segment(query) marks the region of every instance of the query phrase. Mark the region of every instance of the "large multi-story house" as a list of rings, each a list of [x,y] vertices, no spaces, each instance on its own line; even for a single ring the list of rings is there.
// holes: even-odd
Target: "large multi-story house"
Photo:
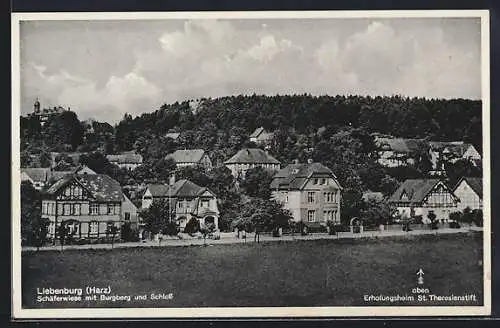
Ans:
[[[378,162],[385,167],[396,167],[409,165],[413,165],[415,162],[414,153],[418,150],[420,139],[410,139],[386,137],[375,137],[375,145],[377,145],[379,157]]]
[[[21,181],[27,181],[31,183],[36,190],[41,190],[51,182],[53,182],[67,175],[72,174],[95,174],[95,172],[88,167],[84,165],[83,166],[79,166],[66,171],[55,171],[50,168],[21,168]]]
[[[182,231],[191,218],[196,218],[202,223],[215,225],[215,229],[218,229],[218,223],[219,213],[216,195],[207,188],[201,187],[190,181],[183,179],[175,182],[171,178],[169,184],[156,184],[148,185],[142,197],[142,210],[147,209],[156,201],[162,199],[170,203],[172,214]]]
[[[448,186],[441,179],[409,179],[403,182],[389,199],[389,203],[395,206],[401,216],[411,217],[413,216],[422,216],[422,218],[427,219],[429,212],[434,212],[436,218],[443,222],[447,222],[449,218],[449,214],[456,211],[460,200]]]
[[[139,154],[138,154],[133,151],[128,151],[120,154],[114,155],[107,155],[106,157],[110,163],[116,165],[121,168],[125,168],[129,170],[133,170],[139,166],[142,165],[143,161],[143,157]]]
[[[342,189],[334,173],[328,168],[320,163],[309,163],[305,164],[290,164],[278,172],[273,178],[271,185],[273,199],[282,203],[284,207],[290,211],[295,221],[301,221],[310,226],[326,225],[326,221],[332,221],[340,224],[341,194]]]
[[[278,171],[280,168],[280,162],[272,156],[263,150],[258,148],[244,148],[239,151],[233,156],[231,158],[224,162],[225,166],[230,169],[233,176],[237,178],[244,178],[246,171],[253,168],[257,167],[261,167],[267,170],[272,171]]]
[[[468,207],[472,210],[477,209],[483,209],[483,189],[482,178],[462,177],[453,189],[453,193],[460,199],[460,203],[458,205],[458,210],[463,210]]]
[[[462,141],[446,142],[442,142],[432,141],[428,143],[430,144],[429,150],[432,166],[434,170],[443,170],[445,162],[454,163],[461,159],[470,160],[474,165],[479,166],[482,158],[479,153],[472,144],[466,143]]]
[[[106,175],[98,174],[84,174],[78,175],[72,174],[58,180],[47,189],[42,192],[42,217],[49,218],[48,237],[53,238],[62,222],[69,228],[69,232],[76,238],[90,239],[105,236],[108,226],[113,225],[120,229],[122,224],[127,221],[133,224],[137,224],[137,215],[132,215],[132,210],[122,206],[126,200],[118,182]]]
[[[265,144],[270,142],[274,135],[272,132],[267,132],[263,127],[259,127],[249,136],[249,140],[252,142],[259,144]]]
[[[177,167],[200,166],[204,167],[208,172],[212,167],[212,162],[210,158],[206,152],[202,149],[188,149],[190,150],[184,149],[186,150],[177,150],[171,154],[167,155],[165,159],[172,159],[175,163]]]

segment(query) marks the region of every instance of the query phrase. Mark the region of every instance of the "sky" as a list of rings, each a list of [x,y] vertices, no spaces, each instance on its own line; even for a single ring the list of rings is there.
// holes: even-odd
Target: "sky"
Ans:
[[[91,118],[116,124],[126,113],[135,115],[156,110],[163,104],[192,99],[242,94],[261,94],[364,95],[379,96],[396,94],[411,97],[481,99],[481,69],[480,18],[418,18],[394,19],[338,18],[316,19],[236,19],[68,21],[21,21],[20,33],[21,77],[21,110],[23,114],[33,111],[33,102],[38,98],[43,107],[63,106],[75,111],[81,120]]]

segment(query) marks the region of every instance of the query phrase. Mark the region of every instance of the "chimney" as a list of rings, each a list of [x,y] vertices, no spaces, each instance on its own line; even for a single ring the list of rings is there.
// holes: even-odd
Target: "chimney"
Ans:
[[[299,164],[299,159],[294,159],[294,164]]]
[[[175,184],[176,180],[175,173],[171,173],[169,177],[169,186],[173,186]]]

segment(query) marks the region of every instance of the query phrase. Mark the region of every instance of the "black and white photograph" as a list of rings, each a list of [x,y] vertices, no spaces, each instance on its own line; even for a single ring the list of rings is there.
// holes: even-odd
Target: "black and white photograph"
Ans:
[[[491,309],[489,66],[489,12],[484,10],[452,11],[181,12],[12,13],[12,236],[13,316],[17,318],[208,318],[490,315]]]

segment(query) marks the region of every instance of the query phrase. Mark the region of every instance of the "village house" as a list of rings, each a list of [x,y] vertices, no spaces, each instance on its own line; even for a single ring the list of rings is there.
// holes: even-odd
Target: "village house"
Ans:
[[[110,163],[116,165],[121,168],[125,168],[129,170],[133,170],[139,166],[142,165],[143,161],[143,157],[139,154],[138,154],[134,151],[128,151],[120,154],[114,155],[107,155],[106,157]]]
[[[340,224],[341,195],[342,188],[333,172],[321,163],[316,163],[310,162],[305,164],[301,164],[297,163],[288,165],[277,173],[273,178],[271,185],[273,199],[283,204],[284,208],[289,209],[296,222],[303,221],[309,228],[325,226],[327,221],[332,221],[337,224]]]
[[[265,151],[261,149],[257,148],[244,148],[239,151],[233,156],[231,158],[224,162],[225,166],[230,169],[233,176],[237,178],[244,178],[246,171],[253,168],[257,167],[261,167],[267,170],[272,171],[278,171],[280,168],[280,162],[272,156]]]
[[[50,222],[48,229],[48,238],[53,238],[60,225],[63,221],[75,238],[82,239],[98,238],[105,235],[108,226],[113,225],[119,229],[125,221],[124,213],[130,213],[126,220],[137,225],[137,216],[132,216],[132,210],[123,209],[122,205],[125,199],[119,183],[106,175],[100,174],[82,174],[78,175],[72,174],[58,180],[46,190],[42,192],[42,217],[48,218]]]
[[[466,177],[462,177],[453,189],[453,193],[460,199],[460,203],[458,205],[458,210],[462,211],[468,207],[472,210],[477,209],[483,209],[483,191],[482,178]]]
[[[122,203],[121,210],[122,218],[124,223],[130,223],[130,227],[134,230],[139,228],[140,222],[141,224],[140,219],[138,216],[138,210],[135,204],[123,193]]]
[[[429,142],[430,146],[429,151],[433,170],[443,170],[445,162],[454,163],[461,159],[470,160],[474,165],[479,166],[482,158],[479,153],[472,144],[466,143],[462,141],[446,142],[442,142],[433,141]]]
[[[179,226],[182,231],[191,218],[196,218],[202,223],[214,225],[217,231],[218,225],[219,212],[217,204],[217,199],[215,194],[207,188],[201,187],[190,181],[184,179],[174,182],[175,178],[171,178],[168,185],[164,184],[152,184],[147,186],[142,198],[142,211],[148,208],[156,201],[162,199],[169,203],[173,211],[173,215]]]
[[[379,157],[378,162],[385,167],[396,167],[409,165],[413,165],[415,162],[414,153],[418,150],[420,139],[410,139],[386,137],[381,137],[375,136],[375,145],[377,145]]]
[[[206,171],[211,170],[212,166],[212,162],[210,158],[206,152],[202,149],[186,149],[182,150],[177,150],[173,153],[166,156],[166,159],[172,159],[175,163],[177,167],[197,166],[201,166],[205,168]]]
[[[429,212],[433,212],[438,220],[442,222],[448,222],[450,213],[455,212],[460,201],[458,197],[453,192],[442,180],[436,179],[408,179],[401,184],[388,200],[390,204],[394,205],[401,216],[411,217],[412,216],[422,216],[423,220],[427,220]]]
[[[267,132],[263,127],[259,127],[249,136],[249,140],[257,144],[265,144],[269,142],[270,142],[274,135],[272,132]]]
[[[31,183],[36,190],[41,190],[51,182],[54,182],[59,179],[67,175],[72,174],[95,174],[95,172],[86,166],[82,165],[77,167],[72,168],[66,171],[55,171],[50,168],[21,168],[21,181],[27,181]]]

